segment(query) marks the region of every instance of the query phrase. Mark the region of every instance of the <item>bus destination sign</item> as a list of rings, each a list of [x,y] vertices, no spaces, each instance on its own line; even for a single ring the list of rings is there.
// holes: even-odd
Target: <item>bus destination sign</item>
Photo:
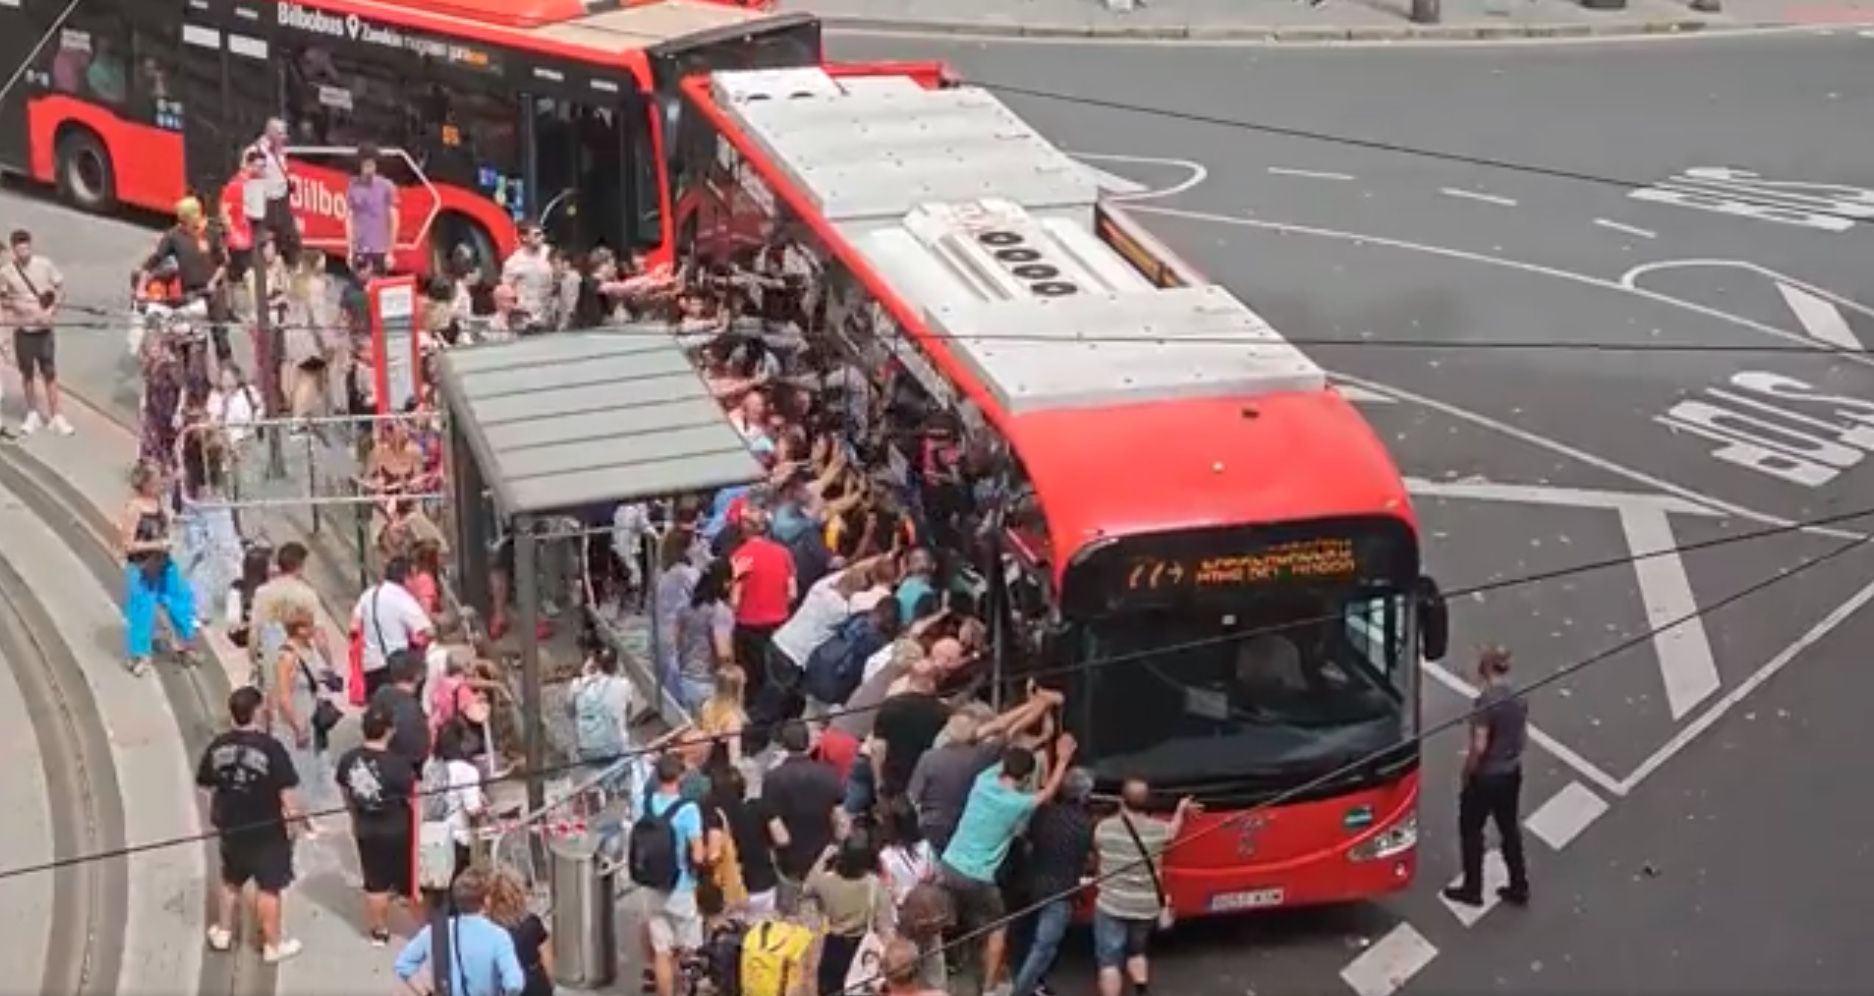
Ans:
[[[372,21],[355,14],[338,15],[289,0],[279,0],[276,9],[277,22],[281,27],[385,47],[406,49],[419,55],[470,69],[498,72],[501,68],[488,50],[456,40],[447,40]]]
[[[1248,552],[1175,557],[1143,556],[1131,559],[1123,581],[1124,595],[1184,590],[1201,591],[1249,587],[1291,580],[1350,580],[1360,576],[1360,562],[1354,540],[1348,537],[1324,537],[1279,543]]]

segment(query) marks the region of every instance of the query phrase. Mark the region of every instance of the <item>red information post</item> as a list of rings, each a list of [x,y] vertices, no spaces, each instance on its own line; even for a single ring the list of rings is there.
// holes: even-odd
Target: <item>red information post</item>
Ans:
[[[384,415],[405,410],[419,395],[422,370],[420,339],[417,333],[417,303],[416,280],[413,276],[403,275],[374,279],[366,286],[367,306],[372,347],[373,382],[377,414]]]

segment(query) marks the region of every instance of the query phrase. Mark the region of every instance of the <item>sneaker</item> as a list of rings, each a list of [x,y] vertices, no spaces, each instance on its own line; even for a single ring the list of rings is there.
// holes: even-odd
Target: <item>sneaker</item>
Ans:
[[[55,433],[62,436],[69,436],[75,434],[75,429],[64,416],[62,414],[53,416],[48,425]]]
[[[1471,891],[1459,886],[1452,886],[1444,889],[1441,894],[1448,901],[1459,904],[1474,907],[1483,906],[1483,899],[1480,891]]]
[[[370,943],[373,947],[382,948],[387,947],[390,941],[391,935],[388,929],[377,929],[369,932],[369,939]]]
[[[275,964],[293,957],[301,953],[302,945],[298,939],[289,938],[282,941],[277,945],[269,945],[263,949],[262,959],[265,964]]]
[[[218,925],[212,925],[207,930],[207,943],[210,949],[219,952],[226,952],[231,949],[233,941],[232,932]]]
[[[33,434],[44,424],[38,411],[30,411],[21,425],[20,434],[24,436],[29,436]]]
[[[1496,893],[1499,898],[1510,905],[1521,907],[1529,905],[1530,897],[1528,888],[1517,889],[1506,885],[1497,889]]]
[[[149,674],[152,670],[150,662],[147,658],[137,658],[130,661],[127,668],[134,677],[143,677]]]

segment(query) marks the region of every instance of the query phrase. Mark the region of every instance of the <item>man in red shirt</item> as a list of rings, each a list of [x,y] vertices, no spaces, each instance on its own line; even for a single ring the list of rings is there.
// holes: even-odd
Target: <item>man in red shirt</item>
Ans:
[[[759,701],[768,674],[767,661],[772,634],[787,620],[798,593],[794,562],[788,549],[768,536],[768,512],[765,503],[751,496],[743,508],[740,525],[746,539],[730,555],[732,583],[729,599],[734,612],[733,648],[736,660],[747,674],[749,701]]]

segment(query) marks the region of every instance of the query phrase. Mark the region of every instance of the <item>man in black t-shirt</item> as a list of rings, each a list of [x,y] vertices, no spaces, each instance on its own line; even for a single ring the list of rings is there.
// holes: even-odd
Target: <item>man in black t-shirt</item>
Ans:
[[[880,775],[879,792],[881,799],[903,795],[918,761],[931,746],[948,721],[951,710],[937,694],[934,681],[922,667],[913,668],[912,684],[909,689],[887,699],[880,708],[874,723],[873,736],[885,749],[883,758],[877,761]]]
[[[786,843],[775,847],[775,863],[779,878],[778,904],[781,912],[790,915],[797,905],[805,879],[834,838],[835,813],[845,793],[840,778],[834,767],[810,756],[811,738],[808,728],[800,719],[783,722],[778,736],[787,759],[765,775],[761,788],[762,798],[785,831]]]
[[[388,708],[374,704],[362,716],[363,745],[342,755],[334,772],[349,811],[360,860],[369,937],[375,947],[389,943],[388,912],[392,896],[413,894],[413,813],[410,801],[419,782],[412,759],[389,749],[394,720]]]
[[[283,745],[256,727],[264,695],[257,689],[247,685],[232,692],[227,705],[234,728],[217,736],[205,747],[195,780],[207,798],[212,825],[220,836],[221,888],[217,923],[208,930],[208,945],[218,951],[228,951],[232,944],[235,914],[245,884],[255,882],[264,962],[271,965],[299,953],[299,941],[282,936],[281,894],[294,880],[293,847],[288,824],[303,818],[292,791],[300,779]]]

